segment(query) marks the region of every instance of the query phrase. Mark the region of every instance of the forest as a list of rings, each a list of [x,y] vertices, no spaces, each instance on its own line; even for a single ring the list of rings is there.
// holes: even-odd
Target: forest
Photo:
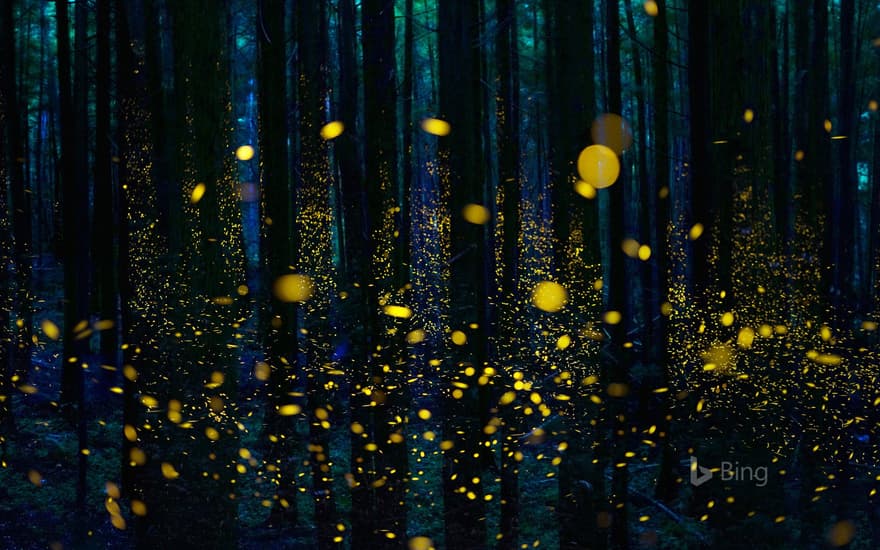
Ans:
[[[880,3],[867,0],[0,0],[0,548],[331,549],[461,550],[683,548],[880,549]]]

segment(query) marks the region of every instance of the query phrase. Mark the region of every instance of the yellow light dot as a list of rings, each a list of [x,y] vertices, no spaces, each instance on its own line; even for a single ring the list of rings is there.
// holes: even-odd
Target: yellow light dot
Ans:
[[[516,392],[512,391],[508,391],[503,394],[499,400],[499,405],[507,405],[513,402],[516,398]]]
[[[406,335],[406,340],[408,344],[415,345],[425,340],[426,334],[424,330],[420,329],[417,329],[410,332]]]
[[[751,109],[746,109],[743,115],[743,120],[747,123],[751,123],[754,119],[754,111]]]
[[[451,335],[451,339],[454,344],[461,346],[465,345],[467,342],[467,337],[465,333],[459,330],[454,330]]]
[[[34,485],[38,487],[42,487],[42,475],[36,470],[33,469],[29,470],[27,475],[30,482]]]
[[[50,320],[46,319],[41,322],[41,327],[46,336],[52,340],[57,340],[60,336],[60,331],[57,325]]]
[[[606,188],[612,185],[617,180],[620,170],[620,165],[617,156],[613,150],[603,145],[591,145],[583,150],[578,157],[577,165],[579,174],[581,179],[598,189]]]
[[[147,513],[147,508],[144,502],[137,500],[131,500],[131,510],[134,515],[144,517]]]
[[[241,161],[247,161],[253,158],[255,152],[253,147],[250,145],[244,145],[237,148],[235,154],[236,158]]]
[[[193,189],[191,193],[190,200],[190,204],[197,204],[203,197],[206,191],[206,187],[204,183],[198,183]]]
[[[762,324],[759,328],[759,332],[760,336],[764,338],[768,338],[772,336],[773,332],[773,327],[767,324]]]
[[[617,155],[621,154],[632,145],[633,138],[631,128],[625,119],[619,115],[611,113],[606,113],[598,116],[593,122],[591,126],[591,136],[594,143],[600,145],[607,147]]]
[[[595,187],[589,183],[585,181],[581,180],[577,180],[574,184],[574,190],[580,195],[588,199],[593,199],[597,196],[597,192]]]
[[[697,240],[703,234],[704,228],[701,223],[695,223],[689,231],[689,240]]]
[[[344,124],[339,121],[333,121],[326,124],[322,127],[320,131],[320,135],[324,140],[328,140],[333,139],[337,137],[343,133],[344,129]]]
[[[408,550],[434,550],[433,541],[429,537],[421,536],[417,536],[409,539],[408,544]]]
[[[267,363],[260,361],[262,362],[257,362],[254,368],[254,374],[256,379],[262,381],[266,381],[269,379],[271,372],[271,367]]]
[[[622,319],[622,316],[620,312],[615,310],[611,310],[604,313],[603,320],[606,324],[613,325],[619,324]]]
[[[625,238],[621,243],[621,248],[626,255],[631,258],[636,258],[639,253],[639,243],[635,239],[629,238]]]
[[[571,338],[568,334],[564,334],[559,337],[556,343],[557,349],[561,350],[565,350],[570,346],[571,342]]]
[[[111,515],[111,524],[119,530],[126,530],[126,523],[124,519],[119,515]]]
[[[643,261],[647,261],[651,257],[651,253],[652,253],[651,249],[648,245],[644,244],[638,247],[638,255],[639,259]]]
[[[432,415],[430,411],[426,409],[422,409],[418,411],[418,417],[422,420],[428,420],[430,419]]]
[[[728,327],[732,325],[734,321],[734,314],[731,312],[725,312],[721,317],[721,323],[724,327]]]
[[[422,130],[429,134],[440,136],[447,136],[451,131],[451,127],[447,121],[434,118],[426,118],[422,120],[421,125]]]
[[[220,436],[219,432],[214,428],[212,427],[207,427],[204,431],[205,434],[208,439],[214,441],[218,440]]]
[[[163,476],[167,479],[175,479],[179,477],[179,473],[176,470],[173,465],[167,462],[163,462],[161,465],[161,471]]]
[[[649,1],[644,2],[643,7],[648,16],[655,17],[659,14],[659,9],[656,1],[652,0],[647,0]]]
[[[868,104],[868,107],[870,111],[875,112],[878,110],[878,102],[875,100],[870,100]]]
[[[137,440],[137,434],[136,430],[133,426],[129,425],[124,425],[124,435],[127,441],[133,442]]]
[[[288,404],[279,407],[278,414],[282,416],[292,416],[301,413],[301,407],[296,404]]]
[[[486,224],[491,219],[490,211],[484,206],[477,204],[467,204],[462,210],[462,215],[464,219],[470,223],[478,225]]]
[[[660,307],[661,313],[665,316],[670,316],[673,310],[672,304],[669,302],[663,302]]]
[[[138,448],[132,448],[129,453],[129,458],[131,462],[138,466],[142,466],[146,463],[147,457],[144,451]]]
[[[412,315],[412,310],[408,307],[396,305],[387,305],[383,307],[383,313],[389,316],[397,318],[406,319],[410,318]]]
[[[849,520],[845,520],[835,523],[829,530],[827,536],[828,541],[832,546],[837,547],[845,546],[851,542],[854,537],[856,529],[854,523]]]
[[[303,302],[309,299],[312,295],[314,291],[314,284],[309,276],[302,274],[290,274],[279,277],[275,282],[273,288],[276,298],[283,302]]]
[[[568,294],[566,289],[561,285],[557,283],[549,281],[541,281],[533,288],[531,298],[533,306],[545,312],[557,312],[565,306],[568,300]]]
[[[158,400],[153,397],[148,395],[141,396],[141,403],[149,408],[158,408]]]
[[[804,158],[805,154],[803,150],[797,150],[795,153],[795,157],[794,157],[796,161],[802,161]]]
[[[824,128],[826,132],[830,133],[832,130],[832,122],[828,119],[827,118],[824,122]]]
[[[744,349],[748,349],[752,346],[755,336],[754,330],[749,327],[743,327],[738,334],[737,340],[737,344],[740,348]]]

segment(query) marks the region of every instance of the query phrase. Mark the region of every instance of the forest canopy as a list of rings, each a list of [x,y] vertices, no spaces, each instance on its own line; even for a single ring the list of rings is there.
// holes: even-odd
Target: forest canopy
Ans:
[[[547,548],[879,548],[880,525],[880,4],[863,0],[1,0],[0,5],[0,548],[273,548],[455,550]]]

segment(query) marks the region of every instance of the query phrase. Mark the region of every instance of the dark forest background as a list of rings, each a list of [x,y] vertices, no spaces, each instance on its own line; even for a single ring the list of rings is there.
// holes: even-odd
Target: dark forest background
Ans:
[[[880,112],[880,5],[867,0],[0,0],[0,546],[11,548],[499,548],[880,548]],[[711,481],[694,484],[702,468],[715,469]],[[737,467],[737,479],[724,479],[723,463]]]

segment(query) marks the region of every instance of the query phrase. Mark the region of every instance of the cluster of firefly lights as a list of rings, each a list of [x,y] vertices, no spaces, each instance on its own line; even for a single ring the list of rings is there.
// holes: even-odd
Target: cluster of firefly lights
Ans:
[[[597,197],[597,190],[607,188],[615,183],[620,173],[619,157],[632,143],[631,129],[623,118],[614,114],[602,114],[594,122],[590,131],[594,144],[587,147],[579,154],[576,165],[579,177],[574,183],[574,191],[588,200]],[[315,293],[315,282],[307,275],[300,272],[279,276],[273,284],[273,293],[279,301],[302,303],[308,301]],[[543,280],[533,286],[530,300],[534,307],[545,312],[554,313],[561,311],[568,302],[567,289],[557,282]],[[724,346],[716,346],[703,353],[706,371],[725,368],[730,361],[731,350]],[[114,483],[108,482],[106,507],[115,527],[125,529],[125,524],[118,507],[119,489]],[[460,214],[469,223],[483,225],[491,220],[491,210],[480,204],[467,204]],[[450,134],[452,128],[448,122],[435,118],[427,118],[421,121],[422,131],[441,138]],[[648,261],[651,255],[651,248],[632,239],[625,239],[622,243],[623,250],[630,257]],[[829,540],[835,543],[851,540],[853,528],[852,522],[837,522],[828,534]],[[342,122],[332,120],[320,129],[321,138],[332,141],[346,130]],[[757,335],[751,327],[744,327],[737,333],[736,344],[741,350],[750,348]],[[412,316],[412,311],[406,306],[385,304],[382,312],[391,317],[405,319]],[[816,364],[835,365],[841,362],[836,355],[813,352],[809,356]],[[414,550],[427,550],[434,547],[430,538],[420,536],[409,539],[409,549]],[[44,334],[53,341],[60,338],[60,329],[47,318],[41,325]],[[242,145],[235,150],[235,157],[241,161],[249,161],[256,155],[252,145]],[[206,191],[205,183],[197,183],[191,191],[190,202],[197,205]],[[617,324],[623,319],[619,311],[607,311],[601,317],[606,324]],[[425,331],[416,328],[406,336],[407,343],[414,344],[424,341]],[[162,474],[170,480],[180,475],[170,463],[162,463]],[[301,409],[298,405],[285,405],[277,412],[283,416],[297,415]],[[132,513],[141,516],[146,514],[146,506],[140,499],[131,502]],[[450,336],[454,344],[463,345],[467,336],[461,331],[453,331]],[[697,240],[704,230],[698,223],[688,231],[689,240]],[[734,324],[733,312],[724,312],[720,317],[721,325],[726,327]],[[255,371],[257,378],[263,380],[268,378],[268,366],[261,362]],[[644,5],[645,11],[652,16],[657,15],[657,4],[648,0]],[[39,485],[42,481],[39,472],[31,470],[28,475],[32,483]],[[571,339],[566,335],[557,342],[557,348],[564,349],[570,345]],[[767,338],[775,332],[762,325],[759,330],[761,337]],[[746,123],[751,123],[755,114],[748,108],[742,117]],[[422,408],[417,416],[424,420],[431,418],[430,412]],[[511,402],[515,394],[507,391],[502,397],[502,402]],[[867,330],[876,329],[876,325],[866,321],[862,328]],[[823,327],[823,339],[828,340],[827,327]],[[668,315],[671,309],[666,302],[664,315]],[[877,110],[875,101],[871,110]],[[697,408],[702,408],[702,399]]]

